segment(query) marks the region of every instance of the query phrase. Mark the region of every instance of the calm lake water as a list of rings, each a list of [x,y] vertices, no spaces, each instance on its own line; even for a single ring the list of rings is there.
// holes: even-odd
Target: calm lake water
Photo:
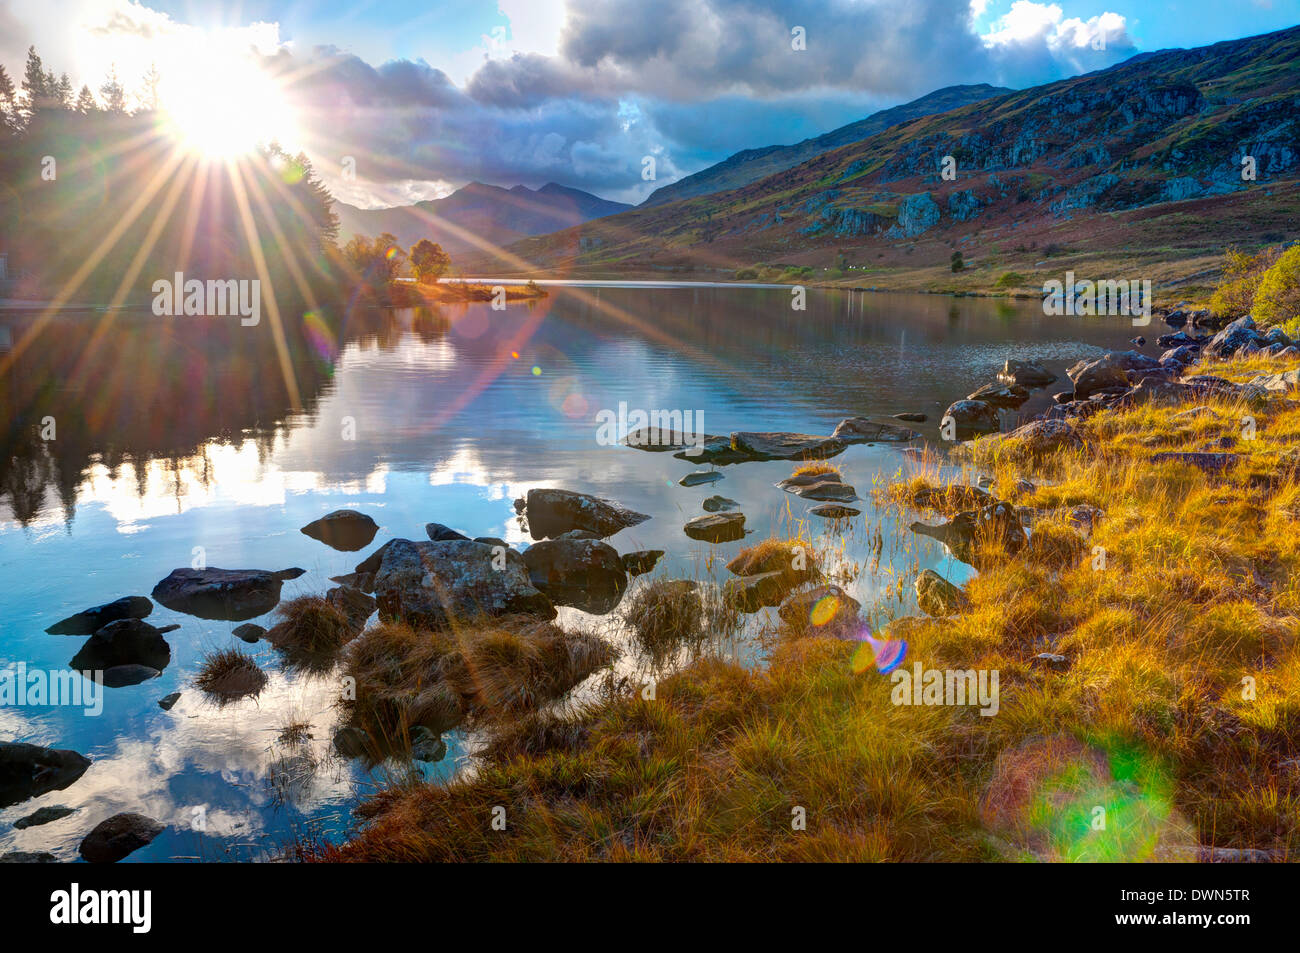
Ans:
[[[936,445],[943,408],[990,380],[1008,356],[1038,360],[1056,372],[1101,348],[1123,348],[1135,332],[1127,318],[1047,318],[1037,303],[933,296],[809,291],[806,311],[793,311],[784,287],[552,287],[548,298],[494,313],[487,304],[352,315],[333,324],[309,314],[285,328],[242,328],[235,319],[65,316],[37,329],[32,315],[0,315],[12,348],[0,351],[0,669],[65,669],[85,638],[47,635],[44,628],[80,609],[149,590],[202,546],[209,567],[307,570],[284,586],[284,597],[320,593],[390,537],[423,538],[427,521],[526,545],[511,502],[532,487],[555,486],[607,496],[653,518],[608,540],[619,550],[662,548],[669,553],[652,576],[728,577],[724,564],[745,542],[713,546],[688,539],[681,528],[715,492],[739,501],[754,541],[798,527],[811,504],[773,487],[792,467],[775,461],[726,467],[719,483],[684,489],[676,481],[697,467],[669,455],[598,444],[596,413],[617,407],[693,410],[710,434],[745,429],[829,433],[844,416],[925,412],[930,422],[914,426]],[[106,692],[102,714],[52,707],[0,707],[0,738],[78,750],[94,763],[72,787],[0,810],[0,851],[47,851],[71,861],[88,829],[115,812],[136,810],[168,824],[166,832],[129,861],[262,859],[304,832],[333,839],[347,828],[352,807],[386,777],[331,755],[338,677],[288,673],[266,642],[248,647],[230,634],[236,623],[206,621],[156,606],[148,622],[181,626],[168,635],[173,659],[160,678]],[[890,569],[921,562],[960,582],[970,570],[877,513],[867,499],[848,533],[843,559],[868,567],[847,588],[868,607],[880,599],[885,614],[911,611]],[[190,684],[204,653],[231,646],[251,649],[272,679],[261,697],[219,709]],[[370,514],[382,527],[372,546],[355,553],[337,552],[298,531],[320,515],[347,506]],[[861,496],[911,467],[898,445],[853,446],[835,460]],[[453,732],[444,761],[420,766],[429,779],[446,778],[467,765],[466,740]],[[45,805],[67,805],[78,813],[45,826],[16,831],[12,822]],[[617,635],[617,614],[599,619],[565,608],[559,621]],[[293,720],[310,720],[313,739],[306,745],[283,744],[277,736]],[[885,534],[882,566],[870,566],[870,536],[876,526]],[[1050,387],[1005,422],[1036,412],[1049,400]],[[809,516],[805,532],[817,538],[830,524]],[[176,690],[183,696],[168,712],[157,701]],[[762,653],[743,641],[735,650],[749,660]],[[56,439],[41,439],[50,417]]]

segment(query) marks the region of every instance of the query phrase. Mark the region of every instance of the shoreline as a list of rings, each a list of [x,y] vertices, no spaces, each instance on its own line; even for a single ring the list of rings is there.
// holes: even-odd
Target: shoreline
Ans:
[[[1278,782],[1290,710],[1300,710],[1294,630],[1300,596],[1288,581],[1300,570],[1300,450],[1299,356],[1223,353],[1218,343],[1251,328],[1239,320],[1214,337],[1219,356],[1167,365],[1131,352],[1113,352],[1069,369],[1077,394],[1008,434],[979,436],[954,448],[963,474],[943,486],[924,462],[886,489],[891,504],[925,519],[911,530],[940,538],[977,573],[958,587],[929,570],[916,576],[919,613],[899,616],[877,633],[881,646],[905,645],[900,672],[879,668],[883,654],[837,632],[786,619],[771,633],[767,665],[754,670],[706,654],[658,681],[655,695],[615,693],[585,709],[495,724],[479,770],[450,782],[382,791],[357,811],[364,824],[347,842],[318,849],[316,861],[736,860],[959,861],[1089,860],[1285,861],[1300,848],[1300,820],[1268,793]],[[1001,698],[984,711],[921,699],[919,680],[902,703],[892,688],[913,669],[1001,673]],[[1111,828],[1061,826],[1095,803],[1127,818]],[[1021,814],[1024,792],[1056,805],[1046,816]],[[511,819],[507,837],[476,821],[496,809]],[[791,805],[808,807],[806,827],[789,824]],[[1262,686],[1260,696],[1237,691],[1243,673]],[[1238,727],[1229,735],[1211,731],[1225,721]],[[1256,426],[1241,431],[1243,408]]]

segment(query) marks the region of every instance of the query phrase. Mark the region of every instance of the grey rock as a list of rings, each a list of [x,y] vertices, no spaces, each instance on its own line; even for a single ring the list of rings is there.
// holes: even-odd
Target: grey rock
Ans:
[[[907,442],[920,436],[915,430],[891,424],[874,422],[865,417],[844,418],[836,427],[832,437],[850,444],[877,442]]]
[[[297,568],[279,571],[249,570],[229,570],[209,568],[200,570],[190,569],[177,569],[155,586],[152,595],[155,600],[170,609],[206,619],[233,621],[243,621],[268,612],[278,604],[283,581],[301,576],[305,570]]]
[[[441,523],[432,522],[427,524],[425,528],[427,536],[430,540],[435,542],[446,541],[469,540],[469,537]]]
[[[355,551],[363,548],[372,542],[379,528],[371,516],[350,509],[342,509],[327,514],[301,528],[302,533],[339,551]]]
[[[850,442],[840,437],[812,435],[788,432],[733,432],[731,436],[731,446],[753,460],[794,460],[825,459],[841,453]]]
[[[844,519],[859,515],[861,511],[852,507],[831,503],[826,503],[810,508],[809,514],[829,519]]]
[[[955,438],[959,440],[965,440],[975,436],[996,432],[1000,426],[997,411],[992,405],[983,401],[961,400],[953,403],[944,411],[945,423],[949,418],[953,421]]]
[[[606,614],[618,604],[627,587],[626,573],[622,559],[612,547],[600,540],[553,539],[537,542],[522,554],[531,584],[547,596],[554,604],[574,607],[596,614]]]
[[[955,615],[964,610],[969,604],[969,599],[962,590],[932,570],[926,568],[918,576],[914,583],[919,607],[928,615],[939,618]]]
[[[181,697],[181,692],[173,692],[158,701],[159,707],[166,711],[170,711]]]
[[[45,630],[48,634],[69,635],[89,635],[110,622],[126,619],[143,619],[152,613],[153,605],[150,600],[142,596],[128,596],[105,604],[81,611],[56,623]]]
[[[252,623],[245,623],[233,629],[231,634],[249,644],[254,644],[267,636],[267,631],[265,627]]]
[[[641,550],[622,554],[621,558],[624,568],[629,575],[636,576],[650,572],[665,554],[664,550]]]
[[[0,742],[0,808],[8,807],[55,790],[63,790],[78,780],[90,766],[90,760],[76,752],[64,749],[55,749],[24,743]]]
[[[165,830],[166,826],[153,819],[140,814],[127,812],[115,815],[98,824],[81,842],[80,854],[88,863],[113,863],[146,846]]]
[[[171,659],[171,647],[163,637],[163,631],[140,619],[124,619],[109,623],[96,632],[83,646],[70,662],[70,668],[84,672],[102,671],[125,666],[143,666],[160,671],[166,668]]]
[[[1057,376],[1036,363],[1012,359],[1008,359],[998,375],[998,379],[1004,383],[1024,387],[1039,387],[1049,385],[1057,380]]]
[[[57,863],[57,858],[52,854],[45,852],[11,851],[0,855],[0,864]]]
[[[704,500],[702,506],[705,511],[710,512],[718,512],[731,509],[738,506],[738,502],[718,495],[714,495]]]
[[[645,522],[649,516],[631,510],[617,503],[587,494],[564,490],[543,488],[528,490],[523,516],[534,539],[552,538],[574,529],[586,530],[604,538],[615,534],[623,529]]]
[[[40,808],[31,814],[19,819],[14,822],[14,827],[20,830],[36,826],[41,826],[61,819],[76,813],[78,809],[60,805],[53,805]]]
[[[400,619],[412,624],[438,628],[478,617],[520,613],[551,619],[556,615],[553,605],[530,581],[522,560],[497,560],[492,547],[471,541],[417,542],[395,539],[387,547],[375,579],[375,592],[380,618],[386,621]]]
[[[723,479],[724,475],[717,471],[697,471],[686,475],[679,482],[680,486],[689,487],[712,483]]]
[[[685,534],[694,539],[714,543],[728,542],[742,539],[745,534],[744,524],[746,519],[743,514],[738,512],[721,512],[713,515],[697,517],[689,521],[684,528]]]

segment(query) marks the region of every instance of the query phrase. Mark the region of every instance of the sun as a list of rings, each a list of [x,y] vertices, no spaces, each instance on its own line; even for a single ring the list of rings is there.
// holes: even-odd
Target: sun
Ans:
[[[219,62],[205,55],[185,63],[172,75],[166,76],[159,95],[167,129],[184,147],[205,158],[230,160],[249,153],[259,146],[275,141],[290,146],[296,139],[294,116],[278,83],[251,62],[224,58]]]

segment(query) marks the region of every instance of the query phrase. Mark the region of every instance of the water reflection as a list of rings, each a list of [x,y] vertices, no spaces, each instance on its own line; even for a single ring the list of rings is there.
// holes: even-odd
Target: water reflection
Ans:
[[[891,567],[916,560],[958,581],[969,571],[873,511],[869,492],[909,467],[898,446],[853,445],[835,461],[863,498],[863,516],[832,523],[807,514],[812,505],[774,487],[792,468],[777,461],[724,467],[719,483],[680,487],[690,462],[596,442],[598,411],[619,407],[694,409],[710,434],[744,429],[829,433],[843,416],[928,412],[922,433],[935,441],[942,408],[987,382],[1007,357],[1040,360],[1052,369],[1131,335],[1124,320],[1046,317],[1036,305],[926,296],[811,292],[807,311],[792,311],[788,289],[568,289],[497,313],[485,305],[299,319],[282,336],[226,320],[117,317],[106,335],[87,333],[101,318],[69,315],[50,323],[35,337],[23,316],[0,315],[22,352],[0,375],[0,569],[5,573],[0,664],[62,669],[81,645],[42,630],[73,612],[128,595],[143,595],[201,548],[210,567],[307,570],[283,586],[283,598],[324,593],[364,555],[394,537],[423,538],[425,523],[441,522],[464,534],[531,543],[516,520],[512,501],[536,487],[562,487],[612,498],[652,518],[608,540],[620,552],[660,549],[667,554],[636,586],[663,577],[725,580],[725,564],[746,542],[714,546],[689,539],[682,528],[715,493],[739,502],[753,540],[791,530],[832,541],[837,565],[867,570],[839,584],[866,608],[882,601],[904,612],[910,587]],[[70,860],[83,833],[116,811],[140,811],[169,824],[168,831],[129,860],[261,856],[313,826],[334,837],[346,827],[354,801],[384,779],[330,751],[339,687],[336,674],[291,670],[266,642],[252,648],[271,681],[259,697],[221,708],[205,701],[192,683],[203,654],[239,643],[232,622],[199,619],[157,606],[149,623],[175,626],[162,676],[111,690],[99,718],[60,708],[0,708],[0,737],[73,748],[94,759],[85,776],[70,788],[0,811],[0,850],[45,850]],[[340,508],[370,515],[379,528],[361,552],[339,551],[302,533],[300,528]],[[557,622],[597,632],[624,650],[612,677],[632,679],[644,664],[621,628],[622,605],[599,619],[562,607]],[[447,757],[423,768],[428,777],[447,777],[465,763],[469,741],[452,733]],[[12,821],[54,803],[79,809],[52,824],[15,831]],[[1036,412],[1049,397],[1042,391],[1007,419]],[[168,712],[157,701],[177,690],[182,696]],[[757,650],[739,643],[730,648],[751,658]]]

